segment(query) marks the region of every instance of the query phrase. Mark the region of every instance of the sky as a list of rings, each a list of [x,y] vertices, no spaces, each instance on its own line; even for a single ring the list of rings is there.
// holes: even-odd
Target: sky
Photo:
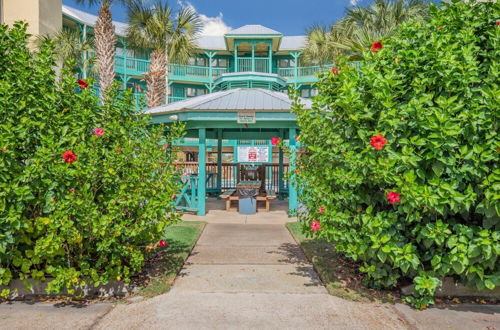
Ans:
[[[248,24],[260,24],[280,32],[285,35],[304,35],[306,28],[314,24],[327,24],[334,23],[344,16],[345,9],[354,5],[364,5],[369,4],[371,0],[189,0],[182,3],[193,6],[199,14],[204,24],[203,35],[222,35],[231,29]],[[126,22],[126,10],[118,1],[114,1],[112,9],[113,20],[122,22]],[[79,5],[76,0],[63,0],[63,4],[97,15],[98,6]],[[174,7],[178,7],[182,0],[172,0],[168,2]]]

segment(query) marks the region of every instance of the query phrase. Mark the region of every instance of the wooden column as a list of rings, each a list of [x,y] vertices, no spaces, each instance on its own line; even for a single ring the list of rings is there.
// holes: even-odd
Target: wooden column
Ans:
[[[222,132],[223,132],[221,128],[218,128],[217,131],[218,144],[217,145],[217,187],[219,195],[220,195],[222,187],[222,146],[223,148],[222,141]]]
[[[298,203],[297,188],[295,183],[296,177],[295,171],[296,169],[296,154],[297,150],[296,143],[296,128],[289,128],[289,143],[290,151],[289,170],[290,174],[289,189],[289,212],[293,214],[293,213],[297,211]]]
[[[198,213],[196,213],[200,216],[204,216],[206,213],[206,128],[200,128],[198,133],[199,135],[199,143],[198,147],[199,151],[198,158],[198,199],[197,203]]]

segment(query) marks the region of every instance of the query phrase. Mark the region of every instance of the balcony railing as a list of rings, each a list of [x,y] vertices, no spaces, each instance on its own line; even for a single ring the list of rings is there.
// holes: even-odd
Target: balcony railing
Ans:
[[[269,60],[266,58],[254,58],[255,62],[252,67],[252,58],[248,57],[239,57],[238,62],[237,70],[232,66],[227,68],[223,67],[211,67],[212,77],[210,75],[210,67],[206,66],[200,66],[172,64],[169,65],[169,76],[175,80],[178,79],[208,83],[225,73],[236,72],[256,72],[269,73]],[[295,67],[283,68],[272,68],[272,72],[275,73],[291,82],[295,79],[311,79],[317,73],[327,71],[331,65],[328,64],[320,66],[321,65],[293,68]],[[118,73],[141,76],[149,70],[149,61],[135,58],[126,58],[118,54],[115,59],[115,68]]]
[[[252,59],[251,57],[249,58],[238,58],[238,65],[237,72],[258,72],[267,73],[269,72],[268,67],[269,61],[266,57],[265,59],[259,58],[255,58],[255,64],[253,69],[252,64]]]
[[[149,71],[149,67],[150,63],[149,60],[146,60],[134,58],[126,58],[118,54],[115,58],[115,68],[117,72],[122,73],[126,73],[132,75],[140,75],[144,73]]]

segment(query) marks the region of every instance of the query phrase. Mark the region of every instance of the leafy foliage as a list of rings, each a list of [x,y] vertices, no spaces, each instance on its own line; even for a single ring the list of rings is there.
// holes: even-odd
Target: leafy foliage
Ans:
[[[178,189],[179,176],[160,142],[164,139],[162,127],[149,127],[149,117],[135,112],[133,96],[129,90],[119,96],[116,87],[111,90],[109,102],[104,106],[100,106],[92,88],[83,82],[78,83],[72,71],[63,70],[60,79],[56,79],[53,42],[49,41],[43,44],[38,52],[30,53],[27,47],[26,26],[18,22],[12,29],[0,24],[0,284],[7,285],[12,278],[43,280],[47,277],[54,277],[48,288],[50,292],[59,292],[65,288],[71,293],[75,287],[88,283],[101,284],[115,279],[128,281],[130,276],[140,271],[151,245],[156,243],[166,227],[179,219],[173,212],[173,195]],[[180,137],[183,127],[173,127],[167,137],[168,141]],[[3,290],[4,297],[10,292]]]
[[[433,302],[433,295],[443,276],[451,276],[479,289],[493,289],[500,284],[500,269],[498,259],[500,251],[500,199],[499,78],[500,27],[496,21],[500,14],[499,2],[475,3],[457,2],[430,7],[431,17],[426,23],[407,23],[391,37],[381,42],[382,48],[364,51],[366,61],[357,66],[345,59],[337,63],[338,74],[331,72],[322,74],[318,83],[319,95],[314,99],[312,111],[305,111],[296,101],[295,108],[301,130],[301,140],[308,148],[299,158],[301,198],[307,210],[299,215],[306,230],[314,220],[320,221],[321,227],[315,234],[334,242],[337,250],[360,262],[370,284],[376,287],[390,287],[405,279],[412,279],[415,284],[415,296],[408,299],[416,306],[425,306]]]
[[[307,45],[304,52],[305,62],[334,63],[340,55],[346,55],[351,56],[351,59],[356,60],[362,59],[362,53],[373,41],[390,35],[398,29],[399,25],[410,20],[422,20],[428,16],[428,2],[424,0],[376,0],[369,6],[357,6],[353,8],[347,9],[345,17],[335,24],[331,24],[328,29],[324,26],[318,25],[311,27],[307,32]]]

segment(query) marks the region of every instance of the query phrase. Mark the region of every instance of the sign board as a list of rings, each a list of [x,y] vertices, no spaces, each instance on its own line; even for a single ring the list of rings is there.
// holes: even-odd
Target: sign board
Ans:
[[[252,124],[256,123],[256,116],[255,112],[238,112],[237,119],[237,123],[240,124]]]
[[[243,163],[247,162],[252,163],[269,163],[269,147],[265,146],[238,146],[237,148],[238,162],[243,162]]]

